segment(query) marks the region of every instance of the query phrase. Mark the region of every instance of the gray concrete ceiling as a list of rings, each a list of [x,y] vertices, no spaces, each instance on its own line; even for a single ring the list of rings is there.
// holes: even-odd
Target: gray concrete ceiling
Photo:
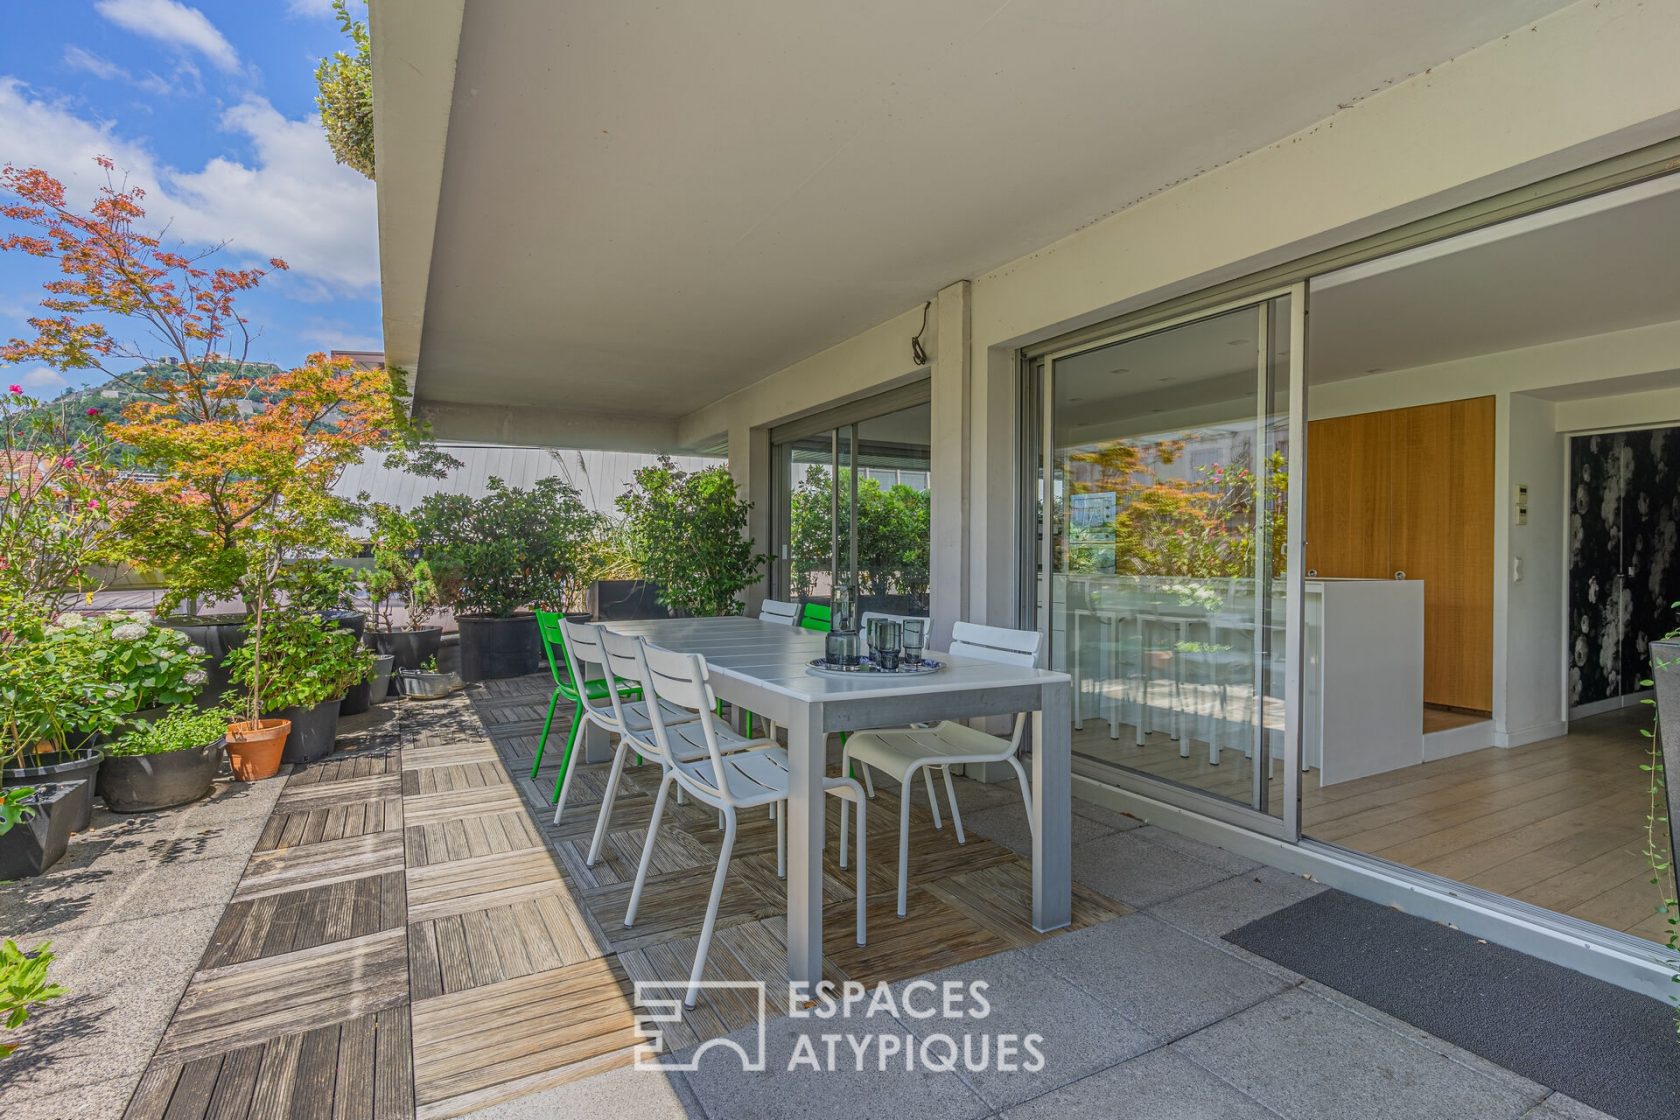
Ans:
[[[465,7],[420,342],[418,392],[424,402],[564,405],[590,411],[676,418],[929,298],[945,283],[982,274],[1184,178],[1296,132],[1348,103],[1563,6],[1560,0],[1255,0],[1242,4],[1116,0],[854,0],[845,4],[742,0],[677,5],[647,0],[499,0]],[[383,19],[414,18],[382,5]]]

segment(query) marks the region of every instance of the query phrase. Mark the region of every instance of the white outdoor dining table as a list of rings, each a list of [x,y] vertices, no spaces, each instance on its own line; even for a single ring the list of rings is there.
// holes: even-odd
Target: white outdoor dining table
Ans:
[[[787,879],[788,977],[795,984],[815,985],[822,973],[822,914],[821,867],[824,843],[824,781],[827,734],[922,721],[1032,712],[1032,795],[1038,822],[1031,855],[1033,926],[1042,932],[1060,928],[1071,922],[1071,691],[1069,675],[937,654],[948,665],[943,671],[914,677],[844,679],[808,673],[808,662],[824,653],[824,634],[742,618],[612,622],[606,625],[616,632],[640,635],[653,644],[705,656],[715,692],[728,702],[772,720],[787,730],[790,767]]]

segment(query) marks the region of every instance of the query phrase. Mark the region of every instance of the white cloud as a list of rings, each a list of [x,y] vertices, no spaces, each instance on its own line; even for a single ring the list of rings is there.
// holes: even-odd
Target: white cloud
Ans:
[[[74,45],[66,47],[63,57],[65,64],[73,69],[83,71],[104,80],[116,78],[126,79],[130,76],[122,67],[94,53]]]
[[[331,16],[333,13],[332,0],[288,0],[287,8],[289,13],[296,16],[317,17]]]
[[[6,371],[5,380],[19,384],[32,396],[54,395],[69,384],[68,379],[58,371],[46,366],[37,366],[24,371],[20,374],[13,371]]]
[[[233,46],[200,10],[173,0],[96,0],[95,8],[101,16],[133,33],[201,53],[221,70],[231,72],[239,69],[239,58]]]
[[[73,198],[89,200],[103,175],[92,161],[97,154],[109,155],[132,182],[145,188],[149,223],[169,226],[169,235],[195,247],[227,241],[227,263],[284,258],[303,287],[331,293],[366,293],[378,280],[374,184],[334,161],[316,119],[288,120],[266,101],[254,97],[222,113],[221,127],[248,138],[255,155],[250,164],[219,156],[195,171],[161,165],[144,144],[121,136],[112,122],[82,119],[64,104],[36,98],[19,79],[0,75],[0,117],[8,126],[0,142],[0,163],[41,167],[65,182]]]

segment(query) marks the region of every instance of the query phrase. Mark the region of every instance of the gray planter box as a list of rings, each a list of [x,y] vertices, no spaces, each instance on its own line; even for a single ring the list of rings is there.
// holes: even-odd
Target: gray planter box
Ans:
[[[1680,857],[1680,639],[1651,643],[1654,688],[1658,713],[1658,733],[1663,759],[1671,855]],[[1671,858],[1671,871],[1676,881],[1676,890],[1680,891],[1680,860]]]

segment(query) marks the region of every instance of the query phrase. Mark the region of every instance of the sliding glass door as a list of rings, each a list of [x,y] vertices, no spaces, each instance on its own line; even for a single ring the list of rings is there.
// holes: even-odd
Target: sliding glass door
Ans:
[[[772,432],[773,452],[779,479],[775,510],[776,561],[773,584],[776,595],[798,601],[828,602],[842,580],[857,588],[860,610],[927,616],[930,572],[930,410],[924,386],[919,393],[901,393]]]
[[[1074,751],[1085,770],[1162,798],[1292,837],[1298,833],[1301,576],[1293,563],[1300,517],[1302,294],[1291,289],[1269,298],[1049,355],[1042,365],[1044,475],[1041,487],[1041,626],[1047,629],[1053,665],[1075,678]]]

